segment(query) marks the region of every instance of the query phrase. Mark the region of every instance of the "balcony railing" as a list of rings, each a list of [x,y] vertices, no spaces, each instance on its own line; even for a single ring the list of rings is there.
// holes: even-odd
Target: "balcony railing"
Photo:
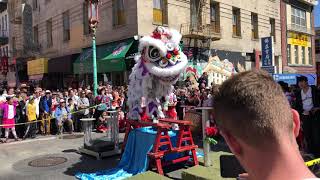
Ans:
[[[292,31],[303,33],[311,35],[315,35],[314,34],[311,28],[309,28],[301,26],[294,24],[290,24],[287,26],[287,30]]]
[[[197,25],[189,23],[187,23],[181,25],[180,31],[183,36],[184,37],[188,38],[205,39],[209,38],[212,40],[220,40],[221,38],[221,27],[214,24]]]

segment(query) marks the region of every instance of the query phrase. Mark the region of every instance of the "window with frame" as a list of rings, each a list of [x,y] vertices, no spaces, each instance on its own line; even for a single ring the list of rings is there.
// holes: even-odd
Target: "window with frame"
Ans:
[[[8,17],[9,16],[5,15],[5,27],[4,25],[6,31],[7,29],[8,31]]]
[[[14,37],[12,37],[12,46],[13,56],[15,56],[16,50],[16,38]]]
[[[9,50],[8,46],[4,47],[6,48],[6,56],[9,57]]]
[[[153,22],[154,24],[163,25],[167,25],[168,23],[168,13],[167,0],[153,0]]]
[[[251,26],[252,35],[252,39],[257,39],[259,38],[258,31],[258,14],[256,13],[251,13],[251,24],[252,28]]]
[[[294,54],[295,58],[294,56],[295,60],[295,64],[299,64],[299,54],[298,49],[299,49],[297,45],[295,45],[294,48]]]
[[[232,18],[233,32],[233,36],[241,37],[241,22],[240,9],[235,7],[233,7],[232,10],[232,15],[233,13]]]
[[[4,22],[5,24],[4,17],[3,15],[1,19],[2,19],[2,31],[3,29],[2,34],[5,29],[5,25]]]
[[[32,6],[33,10],[36,10],[38,7],[38,1],[37,0],[33,0],[32,2]]]
[[[270,27],[271,29],[270,36],[272,36],[274,40],[275,43],[276,41],[276,32],[275,19],[274,18],[270,18]]]
[[[89,3],[85,2],[83,4],[83,34],[86,35],[90,34],[90,28],[89,23],[88,10],[89,6],[88,8],[88,4]]]
[[[49,48],[53,46],[52,30],[52,19],[48,19],[50,20],[47,20],[46,24],[47,30],[47,48]]]
[[[316,54],[320,54],[320,39],[316,39],[315,42],[315,50]]]
[[[69,41],[70,39],[70,20],[69,11],[67,11],[63,13],[63,41]]]
[[[213,25],[213,28],[214,32],[220,33],[220,5],[219,3],[212,0],[210,2],[210,17],[211,25]]]
[[[115,26],[122,25],[126,24],[126,16],[125,11],[124,0],[114,0],[112,1],[113,15],[113,25]]]
[[[305,30],[306,30],[306,11],[301,9],[296,8],[292,6],[291,9],[291,20],[292,28],[296,29]]]
[[[38,25],[36,25],[35,27],[34,25],[33,32],[33,36],[34,44],[37,45],[39,44],[39,36],[38,32],[39,34],[38,29]]]
[[[308,47],[308,55],[309,61],[309,65],[313,65],[312,51],[312,48],[310,47]]]
[[[302,49],[302,55],[301,53],[302,59],[302,64],[307,64],[306,61],[306,51],[305,47],[302,46],[301,49],[302,47],[301,51]]]
[[[288,64],[292,64],[291,55],[291,45],[289,44],[287,44],[287,58]]]

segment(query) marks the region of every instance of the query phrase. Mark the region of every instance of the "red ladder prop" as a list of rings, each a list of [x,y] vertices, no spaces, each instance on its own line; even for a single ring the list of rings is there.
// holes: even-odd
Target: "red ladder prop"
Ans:
[[[168,165],[186,161],[192,159],[194,165],[198,165],[198,160],[196,154],[196,149],[198,146],[194,144],[190,127],[193,123],[189,121],[184,121],[169,119],[159,119],[160,123],[142,122],[135,121],[131,120],[126,120],[126,132],[124,142],[122,148],[124,150],[128,136],[131,130],[137,128],[143,127],[150,126],[157,128],[157,132],[156,137],[152,151],[148,155],[150,159],[150,165],[155,167],[159,174],[163,175],[163,167]],[[178,124],[179,128],[178,132],[177,137],[176,147],[173,147],[170,137],[168,133],[173,123]],[[182,153],[184,156],[169,161],[165,161],[163,157],[166,155],[173,153]],[[191,150],[191,155],[189,154]]]

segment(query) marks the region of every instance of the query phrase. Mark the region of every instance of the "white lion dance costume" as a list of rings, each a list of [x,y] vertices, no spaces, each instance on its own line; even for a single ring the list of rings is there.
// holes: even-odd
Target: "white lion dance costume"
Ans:
[[[155,30],[151,36],[145,36],[139,40],[139,50],[140,54],[135,57],[136,63],[129,78],[130,79],[129,86],[128,95],[129,115],[129,119],[136,120],[140,120],[141,102],[143,96],[146,100],[147,112],[150,118],[164,118],[164,115],[161,109],[159,99],[168,95],[173,92],[173,84],[175,84],[181,74],[186,68],[188,61],[186,56],[180,48],[179,44],[182,36],[177,30],[169,29],[159,26]]]

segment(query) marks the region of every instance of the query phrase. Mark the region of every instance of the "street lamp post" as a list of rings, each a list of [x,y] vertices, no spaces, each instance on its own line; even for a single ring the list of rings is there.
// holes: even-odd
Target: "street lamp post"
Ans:
[[[97,96],[97,90],[98,86],[97,79],[97,72],[96,53],[96,30],[99,20],[98,6],[99,0],[86,0],[86,1],[88,4],[88,17],[89,23],[92,33],[92,48],[93,56],[92,54],[93,60],[93,90],[94,96]]]

